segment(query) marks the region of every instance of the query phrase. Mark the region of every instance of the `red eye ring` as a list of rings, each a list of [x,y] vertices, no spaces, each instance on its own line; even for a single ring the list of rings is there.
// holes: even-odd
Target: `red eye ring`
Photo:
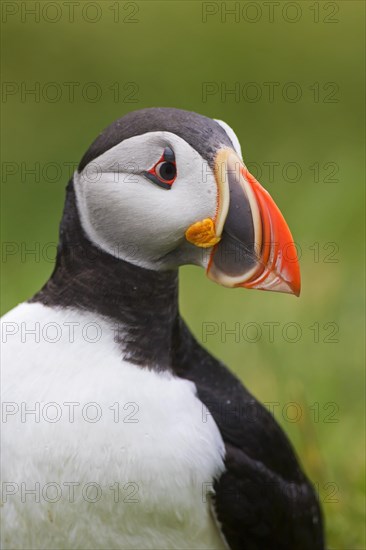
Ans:
[[[161,157],[153,167],[148,171],[145,174],[149,179],[158,185],[166,189],[170,189],[175,180],[177,175],[177,171],[174,153],[170,147],[166,147]]]

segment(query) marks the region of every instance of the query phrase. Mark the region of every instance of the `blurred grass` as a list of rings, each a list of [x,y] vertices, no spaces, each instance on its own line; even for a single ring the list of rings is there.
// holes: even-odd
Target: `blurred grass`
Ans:
[[[309,475],[318,485],[326,520],[329,547],[340,550],[366,548],[363,518],[365,511],[364,446],[364,385],[363,362],[364,328],[363,304],[364,294],[363,236],[364,198],[362,169],[364,124],[363,77],[364,2],[352,1],[333,2],[339,9],[336,23],[323,23],[327,3],[318,2],[321,22],[313,23],[310,2],[300,2],[302,16],[297,23],[288,23],[280,14],[286,3],[282,2],[273,23],[269,23],[265,6],[259,2],[263,15],[257,23],[220,21],[220,15],[209,17],[207,23],[202,22],[202,2],[138,2],[137,23],[114,23],[109,1],[101,2],[102,18],[98,23],[87,23],[76,12],[75,23],[68,23],[65,13],[59,22],[20,20],[19,16],[8,17],[2,28],[2,81],[34,83],[97,82],[103,92],[99,102],[87,102],[77,92],[72,103],[64,93],[59,102],[22,100],[18,93],[2,102],[2,161],[44,165],[53,161],[63,167],[63,176],[55,183],[17,174],[2,179],[2,242],[31,247],[37,242],[46,255],[47,243],[56,242],[68,171],[63,162],[77,162],[91,141],[107,123],[131,110],[148,106],[172,106],[192,110],[227,121],[237,132],[246,162],[261,164],[261,180],[279,204],[302,251],[301,261],[303,288],[300,299],[274,294],[223,289],[209,282],[200,270],[190,267],[181,269],[181,310],[197,337],[202,340],[204,323],[225,323],[228,330],[236,324],[257,323],[264,333],[257,343],[216,335],[207,338],[207,348],[226,362],[262,402],[279,403],[274,412],[293,442]],[[2,309],[3,313],[36,292],[52,271],[52,262],[16,254],[2,260]],[[264,96],[257,102],[235,101],[232,95],[223,100],[219,94],[202,99],[202,83],[213,82],[231,89],[237,83],[257,82]],[[137,103],[115,102],[110,86],[119,81],[122,94],[125,83],[135,82],[139,89]],[[339,87],[337,103],[325,103],[323,89],[317,104],[309,87],[316,83],[336,82]],[[325,171],[322,167],[320,181],[315,183],[310,165],[336,163],[340,169],[335,182],[324,182]],[[280,93],[286,82],[296,82],[303,93],[300,102],[285,102]],[[303,171],[297,183],[287,182],[280,172],[288,162],[297,162]],[[302,333],[298,343],[287,342],[281,331],[288,322],[299,324]],[[291,401],[300,404],[303,417],[297,422],[290,422],[283,411]],[[324,324],[332,322],[339,326],[338,343],[326,343]],[[335,263],[326,263],[325,244],[331,242],[339,247]],[[279,82],[274,102],[267,101],[265,82]],[[265,322],[279,322],[273,344],[269,340]],[[273,182],[264,162],[279,162]],[[310,328],[317,321],[320,327],[320,341],[316,344]],[[334,403],[337,422],[326,421]],[[314,243],[319,243],[320,261],[314,262]]]

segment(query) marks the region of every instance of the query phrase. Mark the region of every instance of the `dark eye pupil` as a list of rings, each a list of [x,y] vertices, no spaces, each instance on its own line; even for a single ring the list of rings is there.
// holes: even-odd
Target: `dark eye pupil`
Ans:
[[[168,181],[173,180],[176,175],[176,167],[174,163],[168,162],[163,162],[159,168],[159,174],[162,179]]]

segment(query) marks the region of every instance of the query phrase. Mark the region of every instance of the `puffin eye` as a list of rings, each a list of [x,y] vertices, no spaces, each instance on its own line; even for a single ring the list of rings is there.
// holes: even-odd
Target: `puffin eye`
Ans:
[[[156,175],[162,180],[167,183],[171,182],[175,179],[176,175],[176,167],[175,163],[171,162],[167,162],[163,161],[165,162],[160,162],[155,168]]]
[[[171,189],[177,175],[177,169],[175,160],[175,156],[173,150],[169,147],[165,147],[163,154],[157,163],[148,171],[143,173],[147,178],[154,183],[165,189]]]

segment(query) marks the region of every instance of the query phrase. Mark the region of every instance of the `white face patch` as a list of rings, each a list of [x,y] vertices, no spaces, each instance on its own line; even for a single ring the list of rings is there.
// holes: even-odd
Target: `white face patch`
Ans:
[[[87,165],[81,173],[74,173],[74,181],[78,207],[83,228],[92,242],[113,256],[150,269],[164,268],[163,257],[182,245],[187,255],[185,232],[189,226],[196,222],[209,217],[214,218],[217,206],[217,186],[214,174],[206,161],[186,142],[171,132],[151,132],[125,140],[107,151]],[[166,147],[173,149],[177,170],[177,175],[171,189],[163,189],[149,180],[143,173],[152,168],[160,159]],[[192,262],[195,255],[196,251],[192,249]]]

